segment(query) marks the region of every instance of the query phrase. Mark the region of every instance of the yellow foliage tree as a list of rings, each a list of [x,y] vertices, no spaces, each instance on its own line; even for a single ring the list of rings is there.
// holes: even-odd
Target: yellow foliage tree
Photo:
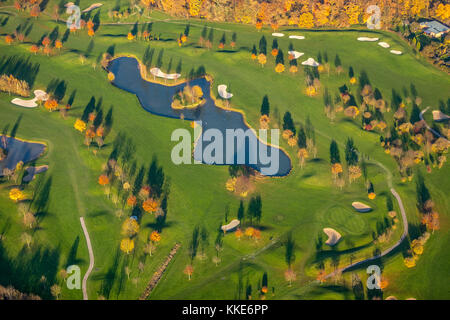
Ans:
[[[131,218],[129,218],[123,223],[122,228],[122,235],[129,237],[131,237],[135,235],[139,232],[139,228],[140,228],[138,223],[135,219]]]
[[[301,28],[305,28],[309,29],[314,27],[314,18],[312,14],[313,13],[307,12],[301,14],[299,19],[298,26]]]
[[[22,191],[21,190],[17,188],[14,188],[10,190],[9,194],[9,198],[15,202],[17,202],[23,199],[24,199],[24,195]]]
[[[204,0],[190,0],[188,1],[189,5],[189,14],[194,17],[199,15],[200,11],[203,1]]]
[[[129,254],[132,250],[133,252],[134,246],[134,240],[127,238],[123,238],[125,239],[122,239],[120,244],[120,248],[124,253]]]

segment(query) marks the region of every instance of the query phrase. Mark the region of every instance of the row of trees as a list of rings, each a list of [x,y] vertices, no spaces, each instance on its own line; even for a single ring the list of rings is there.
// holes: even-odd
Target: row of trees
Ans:
[[[109,108],[107,113],[105,115],[102,107],[103,99],[99,98],[96,103],[96,98],[92,96],[85,108],[80,118],[75,120],[74,128],[85,134],[85,139],[84,143],[89,147],[95,139],[96,144],[99,149],[104,145],[104,141],[111,131],[113,123],[113,105]],[[73,102],[74,95],[73,92],[67,103]]]
[[[240,204],[237,213],[237,218],[241,223],[241,225],[245,225],[245,221],[247,220],[249,224],[249,225],[253,225],[254,220],[255,221],[259,224],[262,216],[262,203],[261,196],[257,195],[250,198],[247,209],[246,211],[245,209],[243,200],[240,201]]]
[[[280,25],[297,25],[302,28],[323,27],[346,27],[352,25],[365,23],[370,15],[365,11],[369,5],[378,5],[381,10],[381,25],[386,28],[391,26],[401,19],[424,17],[434,17],[447,21],[450,17],[447,13],[449,9],[448,4],[442,0],[419,0],[415,1],[405,0],[400,2],[391,0],[378,0],[368,3],[363,0],[348,1],[340,0],[336,1],[326,0],[320,2],[309,0],[304,1],[294,0],[276,0],[269,2],[242,2],[228,3],[224,0],[219,0],[219,3],[210,1],[189,0],[187,7],[182,0],[166,0],[159,3],[155,1],[154,6],[159,8],[173,15],[201,17],[212,20],[254,23],[259,30],[265,24],[269,25],[273,30],[277,30]]]

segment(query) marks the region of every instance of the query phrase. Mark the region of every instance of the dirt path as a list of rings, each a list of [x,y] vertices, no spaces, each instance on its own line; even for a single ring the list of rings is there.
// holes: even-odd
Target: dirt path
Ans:
[[[143,293],[139,298],[139,300],[146,300],[149,296],[154,288],[156,287],[164,272],[168,266],[171,261],[174,257],[181,245],[182,244],[176,243],[170,252],[166,259],[156,272],[154,274],[146,288]]]
[[[424,120],[423,115],[430,107],[428,107],[426,108],[420,112],[420,119],[424,121],[426,128],[430,131],[435,135],[439,137],[443,138],[448,141],[448,139],[440,134],[440,133],[435,130],[429,126],[427,122]]]
[[[87,288],[86,286],[88,278],[93,269],[94,265],[94,256],[92,248],[91,242],[83,217],[80,217],[80,220],[86,241],[89,253],[89,266],[87,271],[83,278],[82,283],[83,298],[84,300],[88,300]]]

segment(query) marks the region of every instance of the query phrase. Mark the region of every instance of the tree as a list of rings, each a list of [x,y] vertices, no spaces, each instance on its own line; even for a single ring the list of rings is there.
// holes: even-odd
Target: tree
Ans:
[[[269,116],[270,110],[269,98],[266,94],[263,98],[263,99],[261,107],[261,115],[265,115]]]
[[[53,297],[54,296],[58,301],[60,294],[61,296],[61,287],[59,285],[55,284],[49,289],[51,289],[51,293]]]
[[[134,246],[134,241],[133,239],[125,238],[123,239],[122,239],[120,244],[120,248],[124,253],[129,254],[132,250],[133,252]]]
[[[267,53],[267,42],[265,37],[263,36],[262,36],[259,42],[259,52],[260,54],[264,54],[266,57]]]
[[[335,140],[333,139],[330,145],[330,160],[331,164],[341,163],[340,162],[340,158],[339,149],[337,144]]]
[[[283,118],[283,130],[290,130],[293,134],[294,136],[296,133],[296,131],[291,114],[288,110],[284,115]]]
[[[188,0],[189,8],[189,14],[194,17],[198,16],[200,12],[201,6],[203,2],[203,0]]]
[[[357,165],[358,161],[358,153],[357,149],[354,145],[354,142],[352,138],[348,138],[346,143],[345,154],[345,158],[348,166],[353,166]]]
[[[190,264],[188,265],[187,265],[183,271],[183,273],[187,275],[188,277],[189,282],[191,279],[192,273],[193,275],[194,270],[193,266]]]
[[[300,17],[298,25],[300,28],[304,28],[309,29],[314,27],[314,16],[309,12],[305,12],[300,15]]]
[[[163,61],[164,49],[161,49],[158,54],[156,66],[157,68],[161,69],[162,65],[163,65]]]
[[[241,223],[242,225],[244,218],[244,212],[245,214],[244,204],[242,200],[240,200],[240,204],[237,214],[237,218]]]
[[[155,243],[160,241],[161,240],[161,236],[157,231],[153,231],[150,235],[150,241],[151,241]]]
[[[12,188],[9,193],[9,198],[15,202],[17,202],[24,199],[24,195],[23,193],[20,189],[16,188]]]
[[[295,247],[295,241],[292,237],[292,233],[289,233],[285,242],[285,260],[289,269],[290,269],[292,264],[295,260],[295,251],[294,253]]]
[[[219,43],[219,49],[224,49],[224,48],[226,44],[226,36],[224,32]]]
[[[139,227],[140,229],[138,222],[133,218],[129,218],[127,219],[126,219],[122,226],[122,235],[126,236],[126,237],[130,238],[134,236],[139,232]]]
[[[142,206],[144,210],[144,211],[149,212],[156,212],[158,208],[158,203],[153,199],[150,198],[144,201]]]
[[[32,240],[32,236],[30,234],[26,233],[22,233],[21,235],[21,239],[24,244],[29,248],[30,248]]]
[[[234,33],[233,31],[232,38],[230,45],[232,48],[233,49],[235,48],[237,39],[237,35],[235,31]]]
[[[193,228],[192,238],[189,247],[189,251],[191,262],[193,261],[197,254],[197,252],[199,244],[199,239],[200,231],[198,226],[197,226]]]
[[[211,48],[213,43],[214,37],[214,29],[212,28],[210,28],[208,36],[207,44],[208,48]]]
[[[305,131],[302,125],[301,125],[298,132],[297,141],[298,147],[302,149],[306,149],[307,145],[307,140]]]
[[[84,110],[82,115],[81,120],[82,121],[85,123],[87,123],[89,119],[89,115],[95,110],[95,98],[93,97],[91,97],[90,101],[89,101]]]

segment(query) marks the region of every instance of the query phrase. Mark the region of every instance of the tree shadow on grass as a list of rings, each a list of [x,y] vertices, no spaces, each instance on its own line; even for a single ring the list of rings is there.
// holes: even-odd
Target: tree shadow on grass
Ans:
[[[340,251],[336,250],[322,250],[316,253],[313,263],[316,263],[324,260],[330,258],[332,259],[337,257],[338,256],[355,252],[363,249],[368,247],[372,245],[372,243],[369,243],[356,247]]]
[[[104,275],[98,275],[94,277],[93,276],[93,280],[102,280],[102,282],[100,290],[100,294],[108,300],[110,296],[116,279],[117,271],[119,267],[121,260],[121,255],[119,247],[117,247],[114,255],[113,260],[111,265]]]
[[[87,217],[92,218],[93,218],[109,215],[109,211],[105,210],[96,210],[98,211],[94,211],[87,214]]]
[[[54,299],[49,288],[58,281],[56,279],[60,257],[60,248],[53,249],[40,246],[31,247],[30,249],[24,246],[15,258],[9,258],[5,250],[0,241],[0,283],[5,286],[11,286],[20,291],[26,293],[30,293],[38,295],[43,299]]]
[[[65,266],[66,270],[69,266],[73,265],[77,265],[81,264],[85,262],[84,259],[78,259],[77,256],[78,249],[80,240],[80,236],[77,236],[74,241],[71,247],[66,261]]]
[[[176,224],[177,223],[172,221],[170,222],[161,223],[155,222],[151,222],[146,224],[145,227],[154,230],[161,230],[158,232],[160,232],[164,229],[172,226]]]

